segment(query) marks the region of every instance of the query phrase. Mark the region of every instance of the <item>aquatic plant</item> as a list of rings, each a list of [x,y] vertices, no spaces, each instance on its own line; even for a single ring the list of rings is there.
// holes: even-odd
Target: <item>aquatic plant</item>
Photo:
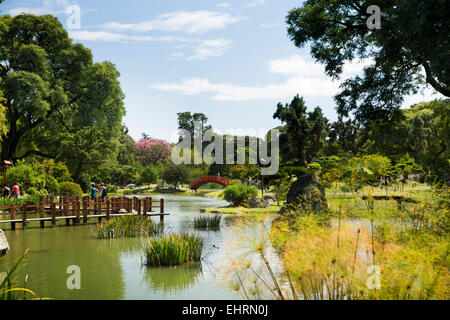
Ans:
[[[213,215],[205,215],[194,218],[194,227],[198,229],[217,230],[219,230],[222,217],[220,214],[215,214]]]
[[[28,249],[7,272],[2,274],[0,272],[0,300],[21,300],[36,299],[37,295],[32,291],[26,288],[28,278],[28,274],[25,278],[23,285],[19,286],[18,282],[15,278],[15,274],[22,264],[25,257],[28,252]]]
[[[200,237],[186,233],[174,234],[176,233],[153,238],[147,237],[146,241],[141,245],[144,253],[144,264],[149,267],[174,266],[186,263],[196,262],[200,261],[203,248],[203,241]]]
[[[125,238],[126,237],[135,237],[143,235],[154,235],[158,234],[162,232],[162,227],[154,222],[150,219],[145,218],[138,216],[121,216],[123,217],[113,218],[108,221],[103,222],[97,225],[94,234],[97,239]]]

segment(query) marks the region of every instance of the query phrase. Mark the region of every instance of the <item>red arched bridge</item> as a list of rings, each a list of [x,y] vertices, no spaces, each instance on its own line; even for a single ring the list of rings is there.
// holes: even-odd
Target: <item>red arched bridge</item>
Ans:
[[[221,185],[225,187],[227,187],[229,183],[229,179],[219,176],[205,176],[203,177],[198,179],[191,183],[190,187],[191,189],[196,191],[197,189],[203,185],[211,183],[216,183]]]

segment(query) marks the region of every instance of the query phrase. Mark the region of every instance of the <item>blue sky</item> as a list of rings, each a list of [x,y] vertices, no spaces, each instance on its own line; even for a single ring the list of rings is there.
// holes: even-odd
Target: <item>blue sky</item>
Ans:
[[[120,81],[126,97],[125,102],[127,113],[124,119],[132,137],[139,139],[142,132],[147,132],[150,136],[171,141],[176,141],[177,113],[186,111],[201,112],[207,115],[214,128],[223,131],[229,129],[244,129],[267,130],[281,124],[272,117],[278,102],[288,103],[296,93],[302,95],[311,109],[319,105],[330,120],[336,120],[335,105],[332,97],[338,91],[339,81],[333,82],[324,75],[322,66],[314,63],[307,48],[298,50],[288,38],[284,21],[289,10],[301,5],[301,1],[285,0],[189,0],[130,0],[126,1],[112,0],[37,0],[6,0],[1,6],[2,14],[17,14],[21,12],[56,15],[75,41],[80,42],[92,50],[96,61],[108,60],[116,65],[121,74]],[[408,97],[404,106],[438,97],[427,89],[423,95]],[[354,61],[345,68],[345,76],[351,76],[361,71],[367,61]],[[76,10],[68,14],[67,9],[74,5],[81,9],[79,29],[73,14]]]

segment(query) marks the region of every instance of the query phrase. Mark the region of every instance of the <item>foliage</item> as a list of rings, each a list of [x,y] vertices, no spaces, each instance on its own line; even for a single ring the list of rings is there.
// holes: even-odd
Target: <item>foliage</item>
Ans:
[[[145,139],[147,140],[142,140],[136,143],[136,151],[137,159],[145,166],[154,165],[158,163],[158,162],[165,163],[169,161],[172,149],[170,145],[167,141],[163,140],[151,139]]]
[[[171,234],[155,238],[147,237],[146,242],[142,245],[145,259],[145,265],[149,267],[174,266],[180,265],[186,263],[196,262],[200,261],[203,247],[203,241],[200,237],[186,233],[179,234]]]
[[[208,118],[202,113],[197,113],[191,114],[191,112],[183,112],[177,114],[178,118],[178,130],[185,130],[189,134],[191,138],[190,143],[191,141],[191,146],[194,146],[194,139],[202,139],[204,134],[208,130],[213,128],[209,125],[207,125]],[[200,123],[199,132],[195,132],[195,122]],[[179,140],[182,141],[184,137],[180,131],[180,136]]]
[[[60,184],[60,194],[64,196],[82,196],[83,194],[83,192],[79,184],[78,184],[71,182],[64,182]]]
[[[95,235],[97,239],[125,238],[126,237],[135,237],[143,235],[149,235],[151,236],[156,235],[162,232],[161,226],[157,225],[150,219],[143,218],[138,216],[124,216],[122,217],[114,218],[109,221],[98,224],[95,231]]]
[[[404,96],[418,91],[425,82],[445,96],[450,97],[449,75],[441,70],[450,70],[448,55],[448,36],[450,26],[447,22],[448,6],[445,0],[434,2],[424,2],[420,0],[400,1],[384,1],[382,7],[382,24],[380,30],[370,30],[367,26],[368,15],[366,11],[370,3],[357,1],[341,0],[308,0],[303,3],[301,7],[291,10],[286,19],[288,26],[288,34],[298,48],[309,44],[312,57],[324,65],[326,74],[335,79],[343,75],[345,62],[360,59],[370,59],[374,62],[364,68],[364,75],[344,81],[341,92],[335,97],[340,115],[348,116],[353,111],[358,120],[366,122],[391,116],[402,104]]]
[[[176,186],[179,183],[189,183],[191,178],[191,174],[187,166],[185,165],[177,165],[170,163],[165,168],[163,178],[166,182],[172,184]]]
[[[312,112],[306,112],[307,108],[303,99],[297,95],[290,104],[283,105],[279,103],[276,111],[272,118],[278,119],[287,125],[281,129],[280,142],[280,151],[282,159],[286,165],[290,162],[303,166],[310,162],[324,144],[327,131],[328,121],[323,115],[321,109],[317,108]]]
[[[258,189],[254,186],[248,186],[245,184],[235,184],[227,187],[224,191],[224,199],[229,202],[234,206],[238,206],[246,204],[250,198],[258,196]]]
[[[144,169],[141,174],[140,181],[143,184],[153,184],[158,182],[159,177],[157,171],[154,167],[150,166],[149,166],[145,168]]]
[[[70,167],[76,182],[83,170],[93,169],[99,158],[94,156],[98,153],[102,153],[102,158],[109,156],[117,141],[124,112],[123,103],[124,97],[118,80],[119,74],[114,65],[108,62],[94,63],[91,51],[78,43],[73,43],[57,18],[50,15],[40,15],[21,14],[13,17],[7,15],[0,17],[0,46],[2,54],[0,72],[0,88],[3,92],[7,103],[8,132],[2,136],[2,160],[14,161],[32,156],[62,160]],[[95,137],[91,144],[79,141]]]
[[[220,214],[215,214],[213,215],[205,215],[194,218],[194,227],[198,229],[217,230],[219,230],[222,217]]]
[[[14,275],[23,263],[24,258],[28,253],[28,249],[17,261],[11,268],[10,270],[7,270],[5,278],[0,278],[0,300],[21,300],[36,299],[36,294],[32,291],[26,288],[28,276],[23,283],[22,287],[18,287],[17,279],[14,279]]]

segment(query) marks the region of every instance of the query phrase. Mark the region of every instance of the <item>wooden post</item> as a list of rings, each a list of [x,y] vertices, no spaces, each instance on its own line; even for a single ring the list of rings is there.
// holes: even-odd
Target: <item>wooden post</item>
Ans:
[[[98,215],[102,215],[102,209],[101,202],[97,197],[97,205],[96,203]],[[100,217],[98,217],[98,222],[100,223],[102,222],[102,218]]]
[[[44,217],[44,210],[45,210],[44,206],[45,206],[44,202],[44,198],[45,197],[41,196],[39,198],[39,215],[41,219],[45,218]],[[45,222],[44,220],[41,220],[40,223],[40,227],[43,228],[45,227]]]
[[[86,224],[87,224],[88,217],[88,213],[89,199],[90,198],[86,197],[84,198],[83,199],[83,223]]]
[[[108,198],[106,201],[106,220],[109,221],[110,219],[110,201]]]
[[[149,197],[149,211],[150,213],[153,212],[152,205],[152,197]]]
[[[148,210],[147,208],[148,204],[148,200],[149,199],[145,198],[143,200],[143,216],[146,217],[147,215]]]
[[[56,203],[53,202],[51,205],[52,222],[52,227],[55,227],[56,225]]]
[[[15,204],[13,203],[12,202],[10,211],[11,215],[11,220],[15,220],[16,218],[15,208]],[[11,229],[14,230],[16,229],[16,224],[15,222],[11,222]]]
[[[25,229],[27,228],[27,219],[26,214],[27,208],[25,203],[22,208],[22,228]]]
[[[66,217],[65,222],[66,220],[66,225],[68,226],[70,225],[70,221],[67,217],[69,216],[69,204],[70,206],[69,201],[70,201],[68,197],[65,197],[63,201],[64,201],[64,216]]]
[[[75,214],[76,218],[74,222],[76,222],[73,224],[79,225],[80,223],[80,200],[78,196],[76,198],[75,210]]]
[[[160,214],[161,212],[160,219],[160,223],[163,224],[164,222],[164,200],[163,197],[160,201]]]
[[[138,208],[137,212],[138,210],[138,215],[141,216],[142,214],[142,200],[140,199],[138,199],[138,205],[137,210]]]

